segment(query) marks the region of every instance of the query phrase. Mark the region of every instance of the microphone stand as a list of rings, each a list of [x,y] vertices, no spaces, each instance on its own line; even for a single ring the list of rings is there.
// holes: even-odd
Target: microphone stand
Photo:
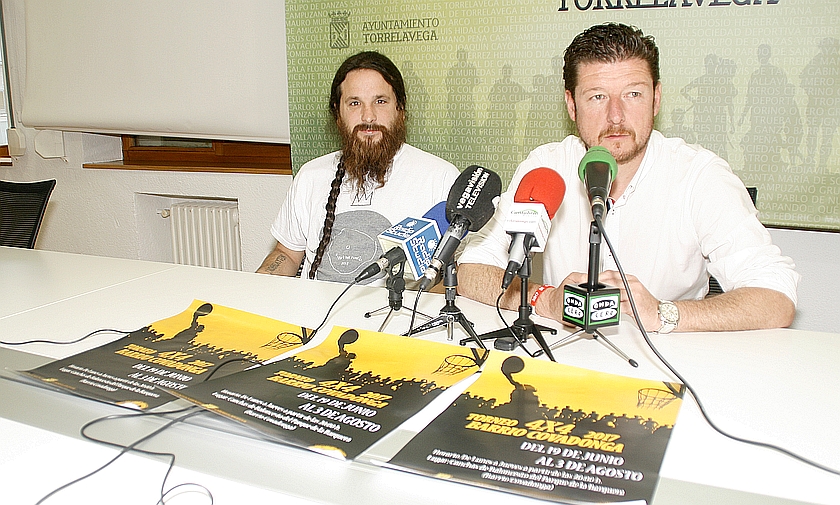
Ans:
[[[529,336],[533,336],[538,343],[542,351],[548,356],[551,361],[555,361],[550,349],[542,335],[541,331],[547,331],[553,334],[558,333],[556,329],[536,324],[532,321],[531,316],[533,308],[530,304],[528,292],[528,280],[532,271],[532,253],[527,249],[524,261],[517,274],[521,280],[520,293],[519,318],[508,328],[503,328],[486,333],[480,336],[480,340],[495,339],[494,348],[501,350],[512,350],[518,345],[530,355],[535,357],[539,352],[532,354],[523,346]],[[462,346],[465,341],[461,340]]]
[[[403,293],[405,289],[405,281],[404,277],[405,261],[386,269],[386,286],[388,290],[388,305],[364,314],[364,318],[369,318],[382,312],[388,309],[388,314],[377,331],[382,332],[392,318],[395,312],[400,312],[403,308]],[[419,312],[417,313],[428,320],[432,317]]]
[[[415,328],[409,330],[404,336],[408,336],[435,328],[442,325],[446,325],[447,333],[447,340],[453,340],[454,336],[453,327],[456,322],[460,324],[462,328],[469,336],[469,338],[461,340],[459,344],[464,345],[471,340],[475,341],[483,350],[487,348],[475,332],[473,327],[473,323],[469,321],[455,304],[455,300],[457,296],[457,268],[453,259],[444,265],[443,274],[443,283],[445,290],[445,305],[440,311],[438,316]]]
[[[599,273],[601,234],[598,222],[593,220],[590,228],[588,277],[586,283],[575,286],[567,286],[564,295],[564,307],[563,320],[582,328],[549,346],[554,349],[574,338],[584,335],[589,335],[595,340],[599,340],[634,367],[638,367],[638,363],[630,358],[601,333],[597,328],[619,324],[620,314],[620,291],[615,288],[609,288],[598,280]],[[605,300],[615,311],[614,317],[605,318],[597,321],[592,321],[593,310],[592,312],[593,299]],[[571,298],[579,300],[582,317],[571,317],[567,311],[567,303]]]

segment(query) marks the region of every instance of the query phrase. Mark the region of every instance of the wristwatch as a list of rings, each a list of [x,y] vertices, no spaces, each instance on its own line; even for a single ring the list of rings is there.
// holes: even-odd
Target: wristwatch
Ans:
[[[661,325],[657,332],[660,334],[668,334],[676,328],[680,318],[679,309],[672,301],[663,300],[659,302],[658,309],[658,314],[660,319]]]

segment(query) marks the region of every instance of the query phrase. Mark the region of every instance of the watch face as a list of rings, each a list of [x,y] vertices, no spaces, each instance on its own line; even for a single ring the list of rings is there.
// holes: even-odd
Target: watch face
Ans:
[[[678,322],[679,316],[679,312],[677,308],[674,304],[670,303],[662,303],[659,308],[660,313],[664,321],[670,323],[674,323]]]

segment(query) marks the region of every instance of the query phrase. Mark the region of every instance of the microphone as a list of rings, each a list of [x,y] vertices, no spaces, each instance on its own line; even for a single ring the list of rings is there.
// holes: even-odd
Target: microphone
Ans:
[[[597,328],[616,325],[620,323],[620,290],[598,282],[600,255],[601,226],[600,221],[604,214],[611,183],[617,172],[616,161],[606,148],[599,146],[592,146],[582,158],[579,168],[579,175],[586,186],[591,206],[593,218],[590,229],[588,278],[586,282],[578,285],[565,284],[563,296],[563,322],[577,326],[587,333],[597,335]],[[634,360],[628,359],[631,365],[639,366]]]
[[[502,290],[507,289],[522,266],[528,251],[540,252],[544,250],[553,218],[564,198],[566,187],[564,180],[555,170],[541,166],[525,174],[518,187],[504,225],[505,232],[513,236],[509,251],[509,261],[503,277]]]
[[[370,278],[389,268],[394,265],[404,262],[407,260],[404,250],[398,246],[394,246],[386,252],[382,254],[377,261],[367,266],[355,279],[356,283],[361,282]]]
[[[579,176],[585,184],[592,209],[593,219],[599,220],[603,218],[611,184],[617,173],[617,162],[607,149],[601,146],[592,146],[587,152],[582,159],[579,166]]]
[[[445,221],[444,212],[445,202],[440,202],[424,214],[423,218],[408,217],[380,233],[378,239],[384,252],[378,260],[368,266],[356,277],[355,282],[362,282],[399,263],[408,262],[409,270],[412,279],[419,279],[431,261],[433,253],[441,238],[440,230],[449,223]]]
[[[495,211],[501,191],[501,180],[498,174],[483,167],[472,165],[463,171],[453,184],[448,195],[445,212],[449,225],[435,250],[432,260],[421,277],[419,291],[427,290],[435,281],[446,264],[451,261],[462,239],[468,231],[476,232],[489,221]]]

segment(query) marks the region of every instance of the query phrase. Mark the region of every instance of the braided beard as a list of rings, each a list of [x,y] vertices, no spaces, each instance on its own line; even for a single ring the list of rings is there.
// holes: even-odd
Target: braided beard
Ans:
[[[358,192],[364,193],[366,185],[369,181],[375,183],[377,188],[383,186],[395,155],[405,142],[406,136],[405,121],[404,116],[400,114],[390,129],[382,125],[357,124],[351,131],[339,124],[342,144],[342,159],[346,172],[346,176],[353,184]],[[363,130],[376,130],[382,132],[380,140],[360,139],[357,133]]]

